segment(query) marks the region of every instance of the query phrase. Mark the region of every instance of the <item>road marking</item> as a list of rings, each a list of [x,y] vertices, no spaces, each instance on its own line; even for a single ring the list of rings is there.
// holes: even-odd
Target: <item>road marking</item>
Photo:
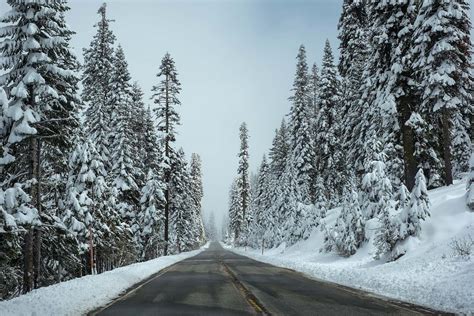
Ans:
[[[249,304],[255,311],[259,315],[272,316],[267,310],[249,290],[239,281],[237,277],[227,265],[219,257],[218,261],[221,265],[230,278],[233,284]]]

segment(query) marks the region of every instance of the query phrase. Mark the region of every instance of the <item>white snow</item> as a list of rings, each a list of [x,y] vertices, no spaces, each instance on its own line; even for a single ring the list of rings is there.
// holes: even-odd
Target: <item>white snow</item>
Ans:
[[[102,306],[104,306],[123,293],[133,285],[170,266],[177,262],[196,255],[205,249],[209,245],[205,245],[201,249],[170,256],[166,256],[140,263],[129,265],[96,275],[90,275],[35,290],[29,293],[7,301],[0,301],[0,315],[8,315],[12,316],[21,315],[82,315]]]
[[[262,257],[261,250],[252,250],[240,248],[232,250],[260,261],[300,271],[312,277],[362,289],[383,296],[401,300],[445,311],[474,315],[474,253],[468,259],[456,256],[450,246],[454,238],[474,237],[474,212],[469,211],[466,205],[466,184],[463,180],[451,186],[428,191],[431,202],[431,216],[421,223],[422,230],[419,238],[409,238],[404,245],[407,249],[407,253],[396,261],[387,263],[372,258],[375,251],[371,241],[367,243],[349,258],[343,258],[333,253],[326,253],[318,251],[323,247],[323,234],[318,230],[313,232],[310,238],[285,249],[284,245],[266,251]],[[337,208],[329,211],[326,220],[328,224],[333,224],[341,208]],[[370,228],[372,223],[368,223],[366,229],[368,235],[374,235],[375,230]]]

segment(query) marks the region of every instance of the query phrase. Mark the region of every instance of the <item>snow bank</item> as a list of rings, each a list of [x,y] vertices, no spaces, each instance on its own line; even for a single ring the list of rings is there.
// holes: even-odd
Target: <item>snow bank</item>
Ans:
[[[162,257],[145,262],[133,264],[112,270],[101,274],[86,276],[35,290],[29,293],[7,301],[0,302],[0,315],[81,315],[105,305],[117,297],[133,285],[147,278],[163,269],[172,265],[177,262],[196,255],[208,246],[206,244],[202,249],[175,255]]]
[[[323,246],[323,234],[316,230],[308,240],[300,242],[286,249],[282,246],[266,251],[262,257],[261,250],[232,249],[236,252],[267,263],[296,270],[313,277],[372,292],[379,295],[401,300],[445,311],[474,315],[474,256],[463,258],[456,256],[450,246],[454,238],[465,238],[471,235],[474,239],[474,213],[469,211],[465,204],[466,194],[466,182],[459,182],[452,186],[431,190],[429,194],[432,205],[430,218],[422,223],[422,232],[420,238],[407,240],[406,246],[408,250],[406,254],[395,262],[384,263],[373,259],[375,250],[370,241],[353,256],[349,258],[343,258],[331,253],[322,253],[318,250]],[[334,222],[340,209],[334,209],[329,212],[326,219],[328,223]]]

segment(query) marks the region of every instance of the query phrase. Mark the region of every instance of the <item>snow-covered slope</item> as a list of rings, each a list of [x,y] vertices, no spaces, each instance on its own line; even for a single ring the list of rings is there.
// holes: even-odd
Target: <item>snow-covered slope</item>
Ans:
[[[261,250],[250,250],[236,249],[235,251],[261,261],[303,272],[310,276],[369,291],[380,295],[402,300],[446,311],[469,314],[474,314],[474,254],[469,258],[462,258],[455,255],[450,245],[454,239],[462,239],[470,236],[474,239],[474,213],[469,211],[466,205],[466,182],[459,182],[452,186],[431,190],[429,194],[432,205],[430,218],[422,223],[422,232],[419,239],[410,239],[407,243],[407,253],[395,262],[384,263],[373,259],[375,250],[369,241],[351,258],[343,258],[335,254],[319,252],[323,245],[323,234],[317,229],[310,238],[285,249],[284,245],[261,254]],[[331,226],[341,209],[337,208],[328,212],[327,223]],[[375,223],[368,223],[367,235],[373,235],[376,228]]]
[[[144,262],[122,267],[97,275],[91,275],[46,287],[35,290],[29,293],[7,301],[0,301],[0,315],[29,315],[82,315],[107,304],[133,285],[170,266],[177,262],[193,256],[205,249],[209,245],[206,245],[199,250],[183,253],[176,255],[162,257]]]

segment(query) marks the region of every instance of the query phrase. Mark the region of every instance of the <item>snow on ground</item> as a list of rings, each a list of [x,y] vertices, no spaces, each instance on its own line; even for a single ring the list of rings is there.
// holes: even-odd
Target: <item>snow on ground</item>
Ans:
[[[0,301],[0,315],[82,315],[107,304],[117,297],[132,286],[147,278],[163,269],[168,267],[177,262],[196,255],[208,247],[208,243],[200,249],[175,255],[167,256],[140,263],[129,265],[96,275],[90,275],[35,290],[29,293],[7,301]]]
[[[469,211],[466,205],[466,182],[459,182],[452,186],[431,190],[429,194],[432,205],[430,218],[422,224],[422,233],[419,239],[410,239],[406,245],[408,250],[404,256],[394,262],[385,263],[373,259],[374,246],[369,242],[350,258],[342,258],[335,254],[319,252],[323,244],[322,233],[316,230],[308,240],[300,242],[286,249],[284,245],[266,251],[262,257],[261,250],[232,249],[236,252],[267,263],[300,271],[312,277],[329,281],[375,293],[379,295],[401,300],[445,311],[474,315],[474,254],[469,259],[456,256],[450,246],[454,238],[474,237],[474,213]],[[328,213],[327,223],[334,222],[341,209],[335,209]],[[375,230],[372,226],[368,234],[373,235]]]

